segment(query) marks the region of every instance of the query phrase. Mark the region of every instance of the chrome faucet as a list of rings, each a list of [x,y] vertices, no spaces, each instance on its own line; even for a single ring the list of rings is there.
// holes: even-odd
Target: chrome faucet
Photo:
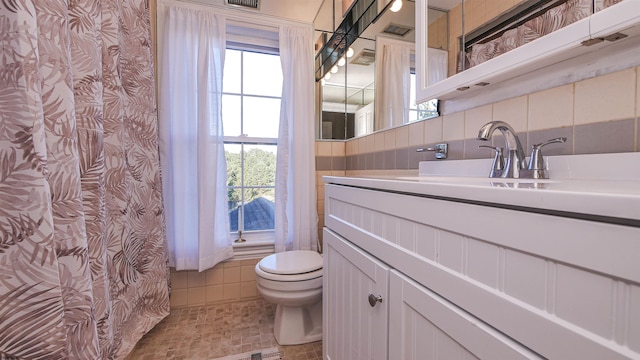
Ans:
[[[482,126],[478,133],[477,140],[487,141],[490,140],[495,130],[499,130],[505,138],[506,148],[506,157],[503,170],[501,171],[492,171],[491,177],[515,178],[519,178],[521,171],[527,169],[527,164],[524,150],[513,128],[505,122],[501,121],[493,121]]]
[[[502,149],[500,147],[480,146],[490,148],[496,152],[489,177],[492,178],[500,177],[505,178],[517,178],[546,179],[547,176],[541,151],[542,147],[555,143],[563,143],[568,139],[564,137],[555,138],[542,143],[532,145],[532,150],[530,160],[527,168],[527,164],[524,151],[517,135],[511,126],[504,122],[500,121],[492,121],[481,127],[477,139],[485,141],[490,140],[495,130],[500,130],[505,137],[506,149],[506,160],[503,159]]]

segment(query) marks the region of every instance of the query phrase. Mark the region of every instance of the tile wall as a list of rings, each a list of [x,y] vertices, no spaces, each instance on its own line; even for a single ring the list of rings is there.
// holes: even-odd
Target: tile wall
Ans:
[[[248,260],[229,261],[218,264],[213,268],[202,272],[194,271],[177,271],[172,267],[171,272],[171,289],[170,306],[173,308],[197,306],[259,298],[256,287],[255,280],[256,276],[254,268],[260,259],[250,259]]]
[[[492,150],[477,148],[485,143],[475,139],[479,128],[488,121],[499,120],[507,122],[518,132],[520,139],[528,154],[531,145],[556,137],[567,137],[567,143],[550,145],[544,149],[544,155],[561,155],[628,152],[640,151],[640,66],[518,97],[376,133],[343,142],[339,141],[316,141],[316,163],[319,229],[324,226],[324,187],[322,175],[408,175],[417,174],[418,162],[423,161],[438,161],[432,152],[416,152],[417,148],[422,148],[445,142],[449,144],[449,159],[492,158]],[[500,134],[492,140],[493,145],[504,146]]]
[[[324,226],[324,183],[322,179],[323,176],[344,176],[346,168],[345,146],[349,142],[339,141],[316,141],[316,179],[317,201],[317,209],[319,221],[318,228],[318,235],[321,242],[322,240],[322,229]]]

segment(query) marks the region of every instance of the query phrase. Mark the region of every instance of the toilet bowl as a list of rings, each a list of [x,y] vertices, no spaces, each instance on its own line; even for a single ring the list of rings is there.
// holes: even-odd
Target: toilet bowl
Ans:
[[[314,251],[298,250],[279,253],[265,257],[255,266],[257,290],[265,300],[277,305],[274,322],[274,335],[279,345],[296,345],[321,340],[322,336],[322,256]]]

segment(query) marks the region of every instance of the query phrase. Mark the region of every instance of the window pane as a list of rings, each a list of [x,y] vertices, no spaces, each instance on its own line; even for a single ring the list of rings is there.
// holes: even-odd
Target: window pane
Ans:
[[[227,186],[242,186],[242,177],[241,151],[242,145],[234,144],[224,144],[225,151],[225,155],[227,166]],[[242,199],[238,199],[239,202]]]
[[[252,97],[246,96],[244,100],[243,108],[244,112],[244,133],[252,137],[261,137],[278,138],[278,133],[280,110],[280,99]]]
[[[244,93],[252,95],[273,96],[280,97],[282,94],[282,85],[283,79],[279,56],[250,52],[244,52],[244,72],[243,76],[244,88]]]
[[[274,229],[274,218],[275,214],[274,207],[274,201],[266,195],[259,196],[250,201],[245,203],[244,208],[243,221],[244,219],[244,231],[250,231]],[[244,191],[249,191],[252,189],[248,189]]]
[[[244,178],[245,186],[275,186],[276,154],[277,145],[245,145],[244,160]],[[267,193],[273,194],[272,189],[252,189],[251,196],[246,198],[245,201],[250,201],[255,198],[263,195]]]
[[[231,137],[245,135],[252,137],[277,139],[280,113],[280,102],[282,79],[279,56],[232,50],[227,49],[223,89],[223,115],[224,134]],[[227,188],[229,200],[230,231],[274,230],[274,212],[276,145],[225,144],[225,155],[227,163]]]
[[[223,78],[223,92],[230,93],[241,93],[241,51],[235,50],[226,49],[225,56],[225,60]]]
[[[274,228],[274,219],[275,215],[273,193],[273,189],[270,189],[272,194],[265,194],[243,204],[237,201],[230,201],[229,211],[230,231],[235,232],[239,230],[246,231],[269,230]],[[230,199],[240,199],[242,195],[242,189],[229,189]],[[244,192],[251,192],[252,188],[246,188]],[[244,225],[239,228],[240,222]]]
[[[239,136],[242,134],[241,121],[241,96],[235,95],[222,95],[222,113],[224,136]]]
[[[239,220],[242,215],[241,213],[242,209],[241,202],[240,200],[242,195],[242,189],[235,189],[229,188],[228,192],[229,196],[229,211],[230,231],[235,232],[239,230],[238,226],[239,224]]]
[[[415,109],[417,108],[416,101],[416,78],[415,74],[410,74],[410,109]]]
[[[439,116],[438,115],[437,100],[430,100],[430,101],[422,103],[418,105],[418,119],[425,119]]]
[[[418,112],[414,110],[410,110],[409,113],[409,117],[408,121],[411,122],[418,120],[417,118]]]

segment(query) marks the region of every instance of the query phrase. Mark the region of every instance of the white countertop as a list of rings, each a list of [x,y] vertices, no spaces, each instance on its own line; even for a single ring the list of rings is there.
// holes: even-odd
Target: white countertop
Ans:
[[[550,163],[560,164],[570,160],[571,166],[556,167],[555,171],[557,177],[547,180],[517,179],[501,179],[473,176],[461,176],[454,171],[453,176],[446,176],[442,168],[444,162],[439,163],[431,174],[421,166],[420,176],[369,176],[347,177],[326,176],[322,179],[327,183],[360,187],[428,196],[440,198],[459,199],[465,201],[487,203],[590,215],[623,219],[631,219],[632,226],[640,226],[640,178],[635,178],[635,172],[640,170],[640,153],[625,153],[622,159],[625,165],[634,168],[631,172],[618,172],[620,179],[605,179],[602,174],[588,178],[574,178],[582,173],[579,167],[580,161],[592,165],[590,161],[584,161],[586,156],[577,156],[555,157]],[[487,160],[462,160],[456,165],[465,165],[465,162],[479,164],[478,168],[484,169]],[[618,157],[596,155],[600,159],[604,159],[611,166]],[[608,176],[616,176],[615,172],[603,165]],[[449,161],[454,166],[457,161]],[[472,171],[470,175],[478,175]],[[570,159],[575,158],[576,162]]]

